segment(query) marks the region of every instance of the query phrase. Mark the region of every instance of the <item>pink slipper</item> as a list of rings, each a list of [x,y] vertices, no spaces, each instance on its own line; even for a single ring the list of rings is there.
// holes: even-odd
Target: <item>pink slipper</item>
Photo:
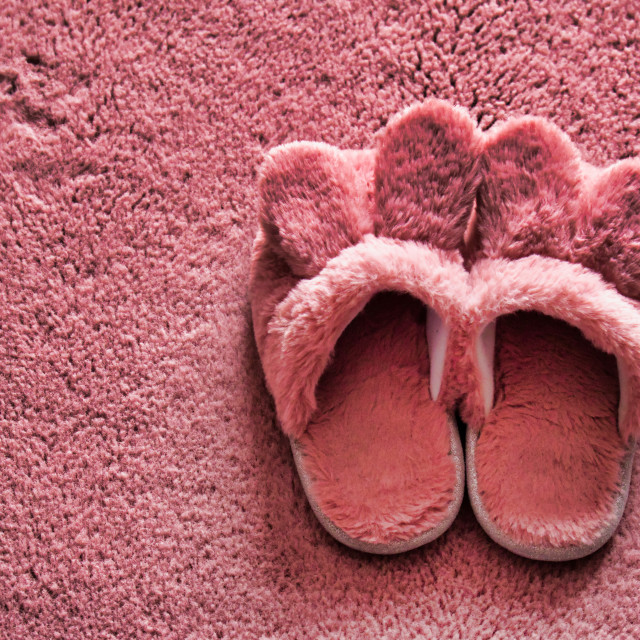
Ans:
[[[520,555],[541,560],[568,560],[591,554],[608,540],[621,519],[628,493],[633,453],[640,425],[640,262],[640,161],[623,161],[607,169],[597,169],[583,162],[568,138],[546,120],[525,117],[507,123],[485,137],[483,153],[483,181],[479,190],[477,217],[478,254],[471,273],[473,330],[468,353],[473,366],[472,390],[466,401],[464,415],[470,426],[466,444],[468,491],[478,521],[496,542]]]
[[[436,100],[401,113],[378,137],[376,149],[346,152],[321,143],[293,143],[272,150],[262,167],[260,225],[254,248],[250,290],[255,335],[267,382],[281,427],[290,439],[297,468],[310,503],[321,523],[336,539],[358,550],[386,554],[409,550],[432,540],[448,528],[458,512],[464,489],[463,453],[451,407],[460,390],[454,366],[457,334],[468,286],[460,252],[477,185],[478,134],[466,113]]]

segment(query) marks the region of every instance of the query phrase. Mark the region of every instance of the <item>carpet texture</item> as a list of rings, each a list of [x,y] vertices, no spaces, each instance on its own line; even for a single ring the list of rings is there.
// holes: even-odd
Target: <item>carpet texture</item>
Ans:
[[[365,147],[395,111],[431,95],[468,107],[483,130],[512,113],[547,116],[569,134],[587,159],[600,164],[640,154],[640,5],[630,2],[477,2],[293,2],[20,2],[8,0],[0,8],[0,639],[203,638],[638,638],[640,632],[640,459],[622,525],[609,545],[585,560],[552,566],[515,557],[491,542],[476,523],[466,502],[452,528],[432,545],[398,557],[370,557],[339,545],[322,529],[305,500],[286,439],[276,427],[252,335],[247,287],[251,243],[256,232],[256,170],[269,147],[299,139],[319,140],[345,148]]]

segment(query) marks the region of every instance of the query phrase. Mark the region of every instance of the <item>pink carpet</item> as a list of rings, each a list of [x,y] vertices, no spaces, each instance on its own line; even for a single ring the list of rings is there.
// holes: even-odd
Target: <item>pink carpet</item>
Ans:
[[[0,11],[0,639],[421,638],[639,638],[640,626],[640,458],[636,462],[629,503],[619,531],[605,548],[585,560],[553,565],[519,559],[491,542],[475,521],[467,502],[450,531],[430,546],[396,557],[370,557],[339,545],[320,527],[303,494],[286,438],[275,428],[273,404],[266,392],[249,321],[247,285],[251,243],[256,231],[256,170],[267,148],[290,140],[315,139],[345,147],[365,146],[393,112],[430,95],[466,105],[484,130],[509,114],[543,114],[565,129],[590,161],[601,163],[640,154],[640,7],[627,1],[507,3],[469,1],[360,3],[335,0],[319,7],[312,2],[160,3],[29,3],[8,0]]]

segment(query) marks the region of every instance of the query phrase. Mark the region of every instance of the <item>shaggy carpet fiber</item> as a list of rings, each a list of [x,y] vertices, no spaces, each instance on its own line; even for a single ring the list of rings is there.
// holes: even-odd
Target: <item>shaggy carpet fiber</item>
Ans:
[[[452,529],[431,545],[397,557],[371,557],[339,545],[320,527],[303,494],[286,438],[278,431],[252,336],[247,290],[250,249],[256,230],[256,171],[267,149],[297,139],[320,140],[343,147],[365,147],[392,113],[432,95],[465,105],[484,130],[511,113],[544,115],[567,131],[588,159],[598,164],[640,154],[640,3],[626,0],[545,2],[446,0],[427,2],[274,1],[202,2],[3,1],[0,10],[0,639],[34,639],[455,638],[639,638],[640,630],[640,464],[638,460],[626,514],[612,541],[590,558],[565,564],[544,564],[517,558],[488,540],[465,503]]]

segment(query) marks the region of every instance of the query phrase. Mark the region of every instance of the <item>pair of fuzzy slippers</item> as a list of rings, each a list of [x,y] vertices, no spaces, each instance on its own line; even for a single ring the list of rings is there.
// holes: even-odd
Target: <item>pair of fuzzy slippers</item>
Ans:
[[[628,493],[635,440],[640,424],[640,161],[627,159],[603,170],[584,162],[568,138],[548,121],[529,117],[511,120],[487,133],[479,132],[465,111],[435,99],[402,112],[378,135],[374,149],[345,151],[320,143],[293,143],[273,149],[262,166],[260,227],[254,248],[250,287],[255,335],[266,378],[282,428],[289,437],[304,489],[319,520],[335,538],[356,549],[378,553],[404,552],[435,539],[453,523],[464,494],[465,468],[470,501],[480,524],[495,541],[520,555],[548,561],[584,557],[607,542],[621,518]],[[464,454],[455,417],[456,408],[468,426]]]

